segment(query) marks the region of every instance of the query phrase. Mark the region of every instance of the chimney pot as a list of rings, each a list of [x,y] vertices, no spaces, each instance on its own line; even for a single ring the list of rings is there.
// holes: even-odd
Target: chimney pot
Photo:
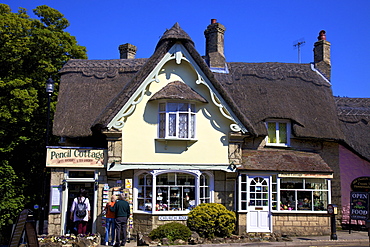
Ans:
[[[326,31],[325,30],[321,30],[319,33],[318,40],[326,40]]]
[[[213,24],[217,23],[217,19],[211,19],[211,24]]]
[[[120,59],[134,59],[136,55],[137,47],[131,44],[127,43],[119,46],[120,55]]]

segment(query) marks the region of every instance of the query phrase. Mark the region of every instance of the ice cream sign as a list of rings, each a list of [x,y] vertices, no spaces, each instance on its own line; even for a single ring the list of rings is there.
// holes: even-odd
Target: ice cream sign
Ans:
[[[99,149],[77,148],[48,148],[47,151],[46,167],[82,167],[86,168],[95,167],[104,167],[106,155],[106,149]]]

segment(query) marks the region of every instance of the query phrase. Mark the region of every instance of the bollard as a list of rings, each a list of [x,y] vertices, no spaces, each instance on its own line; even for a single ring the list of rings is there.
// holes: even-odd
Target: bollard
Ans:
[[[337,206],[333,204],[329,204],[327,207],[327,211],[331,218],[331,232],[330,239],[333,240],[337,240],[336,227],[336,220],[335,216],[337,213]]]

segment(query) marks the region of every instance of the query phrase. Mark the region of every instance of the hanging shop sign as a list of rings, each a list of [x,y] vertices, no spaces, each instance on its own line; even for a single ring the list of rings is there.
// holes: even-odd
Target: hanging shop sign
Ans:
[[[47,152],[46,167],[76,167],[80,168],[83,167],[87,168],[96,167],[102,167],[106,164],[106,160],[107,154],[106,156],[107,149],[99,149],[77,148],[47,148]]]
[[[354,191],[370,192],[370,177],[359,177],[355,179],[354,179],[351,184],[351,189]]]

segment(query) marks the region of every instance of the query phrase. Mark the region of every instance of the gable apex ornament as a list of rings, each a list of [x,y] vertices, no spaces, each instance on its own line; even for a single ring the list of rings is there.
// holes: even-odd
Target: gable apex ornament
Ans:
[[[246,129],[237,118],[230,113],[226,106],[227,104],[223,102],[217,92],[210,84],[206,82],[203,75],[200,75],[201,71],[197,64],[192,60],[191,56],[187,51],[181,44],[177,43],[172,47],[158,64],[155,68],[132,95],[129,101],[125,105],[111,121],[108,125],[108,129],[113,128],[117,130],[123,128],[126,118],[132,114],[136,110],[136,105],[140,103],[146,94],[149,87],[152,82],[160,82],[159,77],[161,70],[166,63],[172,60],[175,60],[176,64],[180,64],[184,61],[190,64],[196,73],[198,78],[195,83],[199,85],[205,85],[208,90],[213,104],[218,108],[220,113],[226,118],[234,122],[230,125],[230,129],[235,132],[241,131],[245,133],[249,132]]]

